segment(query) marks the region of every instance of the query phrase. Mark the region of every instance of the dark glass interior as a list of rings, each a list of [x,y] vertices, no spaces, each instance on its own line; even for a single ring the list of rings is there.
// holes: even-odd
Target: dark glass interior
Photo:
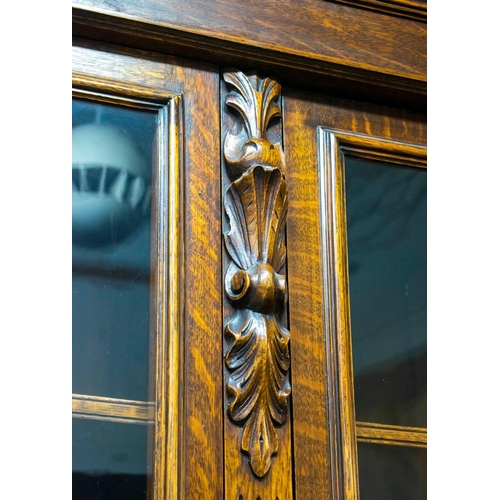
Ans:
[[[156,125],[156,114],[97,103],[73,100],[73,281],[72,285],[73,343],[73,393],[147,401],[148,395],[151,224],[150,219],[152,146]]]
[[[423,448],[409,447],[363,443],[358,443],[359,486],[361,500],[425,500],[427,496],[427,467],[426,462],[427,450]]]
[[[139,424],[129,424],[73,418],[73,425],[72,467],[73,473],[73,500],[142,500],[146,499],[147,475],[146,462],[148,425]]]
[[[426,170],[346,157],[345,174],[349,271],[349,282],[354,371],[356,420],[409,426],[426,426],[426,286],[427,261],[426,256]]]
[[[96,275],[73,273],[73,361],[72,366],[73,380],[73,393],[86,394],[144,401],[148,401],[149,331],[149,273],[142,271],[131,281],[113,276],[109,277]]]

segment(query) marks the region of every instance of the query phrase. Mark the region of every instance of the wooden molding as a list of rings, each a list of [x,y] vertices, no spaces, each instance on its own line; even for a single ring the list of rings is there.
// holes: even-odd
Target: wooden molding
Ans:
[[[97,420],[102,420],[117,421],[125,423],[137,423],[150,424],[154,422],[154,403],[140,401],[119,399],[77,394],[73,394],[72,401],[72,409],[73,417],[80,418],[87,418]]]
[[[360,134],[349,133],[342,131],[322,127],[320,132],[323,138],[325,134],[330,134],[330,142],[332,146],[336,148],[341,155],[386,162],[415,167],[426,168],[427,164],[427,147],[421,146]]]
[[[229,220],[230,229],[224,235],[225,245],[231,261],[225,276],[225,290],[234,311],[223,329],[231,344],[226,354],[226,366],[231,373],[226,388],[232,399],[227,412],[234,423],[244,425],[240,448],[249,454],[251,468],[258,477],[264,477],[271,466],[271,456],[278,451],[278,438],[274,426],[285,423],[288,413],[288,399],[291,389],[289,379],[290,356],[289,351],[289,332],[278,320],[284,310],[286,301],[286,276],[280,273],[286,261],[286,249],[284,241],[284,229],[288,204],[286,183],[280,169],[284,162],[281,144],[271,142],[267,135],[268,122],[282,114],[276,101],[280,96],[280,84],[269,78],[261,79],[254,75],[246,75],[238,71],[224,72],[224,80],[235,89],[226,96],[226,104],[241,114],[245,125],[237,134],[227,133],[224,148],[228,177],[233,180],[224,197],[224,208]]]
[[[357,442],[364,442],[393,445],[417,447],[427,448],[427,429],[421,428],[399,426],[357,421],[356,426]]]
[[[427,20],[427,4],[422,2],[409,0],[325,0],[343,4],[354,7],[360,7],[384,14],[389,14],[406,19],[411,19],[426,22]]]
[[[144,85],[138,85],[131,82],[104,77],[98,77],[77,71],[73,71],[72,75],[73,89],[74,87],[73,96],[83,98],[93,98],[103,102],[136,108],[143,108],[153,110],[159,110],[168,103],[170,99],[176,97],[175,93],[156,87],[151,87]]]
[[[178,37],[184,36],[186,43],[193,42],[196,35],[199,42],[210,43],[214,50],[256,47],[281,54],[285,58],[291,55],[337,63],[345,72],[350,67],[364,68],[381,74],[390,73],[425,81],[425,28],[419,23],[405,22],[387,17],[382,19],[373,12],[361,12],[333,3],[319,2],[303,2],[298,9],[295,0],[255,0],[251,3],[231,0],[216,0],[211,3],[211,9],[206,9],[204,3],[197,0],[152,0],[140,3],[123,0],[73,0],[73,12],[82,22],[86,13],[95,20],[114,17],[115,30],[119,29],[119,22],[128,20],[136,22],[134,31],[140,31],[144,37],[148,31],[156,31],[157,42],[161,44],[160,33],[171,34],[175,31]],[[406,27],[405,39],[414,43],[418,53],[408,55],[405,47],[393,42],[393,37],[399,30],[401,36]],[[368,54],[364,45],[366,38],[361,36],[369,28],[373,50]],[[408,64],[407,57],[414,57],[414,68]],[[337,43],[324,43],[327,39]],[[417,54],[423,58],[418,60]]]
[[[337,156],[338,152],[330,134],[319,127],[319,165],[321,238],[323,270],[323,303],[330,305],[324,309],[326,331],[331,333],[326,336],[327,361],[329,366],[329,380],[330,390],[337,396],[330,399],[330,429],[331,449],[336,451],[336,456],[332,457],[332,476],[341,478],[341,495],[350,500],[359,500],[359,487],[357,473],[357,449],[355,428],[354,389],[350,328],[350,312],[348,290],[347,240],[346,227],[343,165]],[[334,440],[337,434],[339,442],[337,446]]]

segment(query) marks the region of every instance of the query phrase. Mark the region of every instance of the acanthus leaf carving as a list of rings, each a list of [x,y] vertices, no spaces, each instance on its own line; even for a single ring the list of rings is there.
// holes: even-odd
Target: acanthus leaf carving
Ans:
[[[283,151],[280,144],[274,144],[268,139],[266,131],[270,121],[275,117],[281,117],[281,111],[276,102],[280,95],[281,87],[277,82],[269,78],[261,80],[255,75],[248,76],[241,72],[224,72],[224,80],[235,87],[237,91],[230,91],[226,98],[226,104],[239,112],[244,120],[244,127],[237,135],[227,133],[224,144],[224,155],[229,176],[233,180],[237,178],[252,167],[258,164],[281,169],[284,165]]]
[[[280,94],[280,84],[269,78],[261,80],[255,75],[248,77],[240,72],[224,73],[224,80],[236,88],[227,95],[226,103],[242,115],[245,128],[235,135],[227,133],[224,151],[228,172],[233,180],[224,197],[224,206],[229,222],[229,230],[224,235],[225,246],[232,260],[225,275],[225,290],[235,311],[225,326],[225,333],[232,343],[226,354],[226,365],[231,374],[227,383],[227,391],[232,399],[228,408],[228,414],[233,421],[244,425],[241,448],[249,454],[251,468],[257,476],[263,477],[270,468],[272,455],[278,451],[278,437],[274,426],[285,423],[288,413],[288,398],[290,393],[289,372],[290,365],[289,344],[290,335],[287,329],[279,323],[278,317],[284,310],[287,298],[286,277],[280,273],[286,261],[284,234],[288,202],[286,182],[280,169],[285,163],[280,143],[271,143],[266,134],[269,121],[276,116],[282,116],[276,101]]]
[[[289,332],[277,322],[274,315],[265,315],[242,309],[226,327],[225,332],[233,337],[234,343],[226,356],[226,364],[233,373],[228,382],[228,391],[234,398],[229,407],[229,414],[234,421],[239,422],[247,420],[244,429],[241,448],[249,454],[252,469],[258,477],[264,476],[270,467],[272,454],[278,452],[278,439],[272,420],[280,424],[285,422],[287,414],[287,398],[291,391],[287,375],[290,362],[288,351]]]

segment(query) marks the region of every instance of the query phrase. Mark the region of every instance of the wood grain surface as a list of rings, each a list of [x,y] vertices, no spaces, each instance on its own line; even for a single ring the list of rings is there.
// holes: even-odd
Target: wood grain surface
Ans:
[[[427,447],[427,429],[421,428],[372,423],[370,422],[358,422],[356,424],[356,434],[358,442],[368,442],[373,443],[395,445],[415,447]]]
[[[311,144],[316,145],[316,128],[320,127],[332,129],[340,133],[369,136],[375,139],[384,140],[394,143],[398,142],[415,146],[425,146],[427,141],[427,135],[426,113],[359,101],[345,99],[330,95],[301,91],[285,86],[284,93],[287,105],[285,109],[294,110],[294,119],[306,123],[313,131],[314,142]],[[397,144],[389,145],[385,148],[389,151],[391,147],[398,148]]]
[[[339,439],[338,456],[343,468],[336,467],[335,473],[341,480],[341,490],[346,498],[354,500],[359,499],[359,492],[357,468],[357,449],[355,437],[354,381],[352,359],[352,341],[350,333],[350,310],[348,286],[347,233],[346,221],[343,162],[339,152],[329,140],[331,136],[320,132],[319,139],[320,212],[322,235],[322,255],[325,313],[327,334],[328,358],[327,362],[330,369],[330,390],[337,390],[337,397],[330,400],[331,414],[337,412],[339,420],[337,426]]]
[[[292,366],[292,393],[293,437],[295,472],[295,494],[297,500],[320,500],[339,497],[339,477],[332,481],[331,472],[332,463],[337,461],[336,441],[331,437],[337,433],[329,427],[339,420],[337,415],[330,415],[328,403],[330,397],[327,370],[327,359],[325,343],[325,323],[322,299],[322,277],[320,235],[317,155],[315,126],[308,127],[304,120],[307,110],[298,105],[300,116],[296,110],[296,103],[288,101],[285,90],[284,109],[285,174],[288,182],[290,199],[287,232],[290,331],[293,335],[291,350]],[[311,467],[310,457],[314,457],[314,466]]]
[[[390,14],[398,17],[417,20],[423,22],[427,22],[427,4],[426,0],[326,0],[329,1],[334,1],[342,4],[371,10],[383,14]]]
[[[184,172],[181,179],[182,205],[179,215],[184,213],[183,256],[183,297],[179,309],[184,312],[184,330],[177,333],[182,343],[184,366],[177,374],[183,396],[184,414],[181,431],[181,484],[178,493],[180,498],[218,499],[223,497],[223,427],[221,363],[222,358],[221,263],[220,255],[221,235],[220,174],[219,101],[218,96],[219,76],[212,66],[188,63],[168,57],[165,66],[165,86],[183,94],[184,135],[183,146],[183,158]]]
[[[353,67],[425,81],[425,26],[412,22],[405,22],[405,33],[400,32],[402,24],[398,20],[368,12],[363,14],[340,5],[290,0],[251,0],[247,1],[221,0],[212,1],[208,10],[204,0],[151,0],[147,2],[132,2],[128,0],[77,0],[72,3],[76,7],[158,25],[164,27],[272,50]]]
[[[72,411],[73,417],[88,418],[99,420],[108,420],[132,423],[143,423],[145,424],[154,422],[154,403],[103,397],[73,394],[72,399]]]
[[[165,56],[135,49],[133,50],[104,43],[89,42],[83,39],[74,38],[72,50],[73,72],[96,76],[100,79],[106,78],[114,80],[117,85],[123,85],[136,86],[140,83],[150,88],[165,90],[164,84],[165,76]]]

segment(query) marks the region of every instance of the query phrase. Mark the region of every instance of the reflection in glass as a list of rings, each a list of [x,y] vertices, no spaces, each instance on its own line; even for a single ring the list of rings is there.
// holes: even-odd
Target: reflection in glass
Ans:
[[[76,393],[146,401],[148,397],[150,244],[151,237],[150,218],[152,147],[157,114],[84,101],[73,100],[73,282],[72,286],[73,328],[73,392]]]
[[[147,425],[100,421],[74,418],[73,423],[72,461],[73,471],[73,500],[144,500],[146,496],[147,472],[146,466],[147,460]]]
[[[427,487],[427,468],[426,464],[427,452],[425,448],[406,447],[365,443],[358,443],[358,459],[360,496],[361,500],[425,500]]]
[[[426,427],[426,230],[426,169],[405,167],[350,158],[346,158],[345,171],[351,322],[355,379],[356,420],[409,426]]]
[[[151,146],[155,123],[155,114],[90,103],[74,100],[73,105],[72,158],[73,218],[73,242],[83,247],[95,247],[117,243],[133,232],[149,212],[151,195]]]

